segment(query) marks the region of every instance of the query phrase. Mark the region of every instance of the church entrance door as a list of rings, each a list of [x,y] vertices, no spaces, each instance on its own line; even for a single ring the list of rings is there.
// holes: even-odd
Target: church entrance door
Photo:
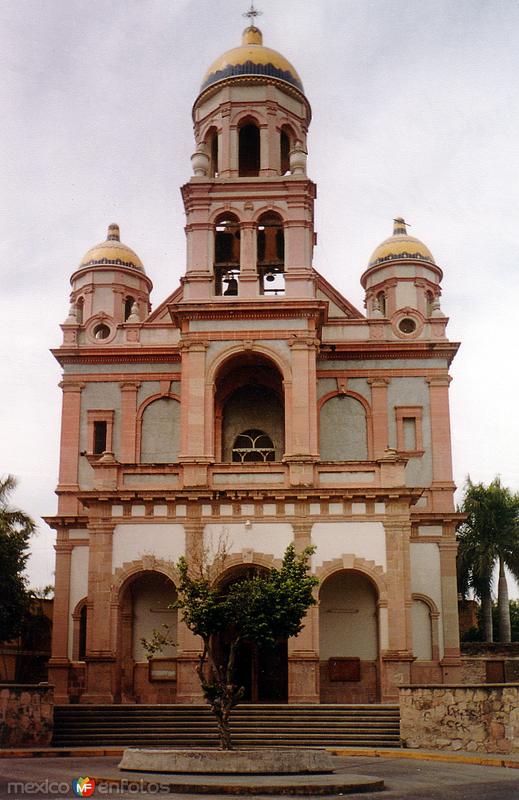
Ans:
[[[243,701],[253,703],[280,703],[287,702],[288,696],[288,664],[287,641],[283,640],[268,648],[245,642],[241,643],[237,654],[235,674],[235,682],[245,689]]]

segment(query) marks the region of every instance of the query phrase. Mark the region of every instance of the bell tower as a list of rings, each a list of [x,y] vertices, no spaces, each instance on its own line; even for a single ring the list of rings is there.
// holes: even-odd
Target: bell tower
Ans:
[[[193,109],[196,149],[192,157],[193,178],[181,189],[186,213],[187,261],[183,297],[185,301],[239,301],[254,299],[270,302],[281,296],[291,299],[309,299],[315,296],[312,268],[315,186],[306,175],[307,133],[312,113],[300,79],[293,66],[279,53],[263,45],[262,33],[254,24],[243,31],[241,46],[231,49],[215,60],[205,75]]]

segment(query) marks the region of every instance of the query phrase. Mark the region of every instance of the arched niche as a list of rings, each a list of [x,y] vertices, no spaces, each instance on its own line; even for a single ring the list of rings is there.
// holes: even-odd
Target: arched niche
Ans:
[[[141,416],[140,443],[141,463],[175,463],[178,459],[180,444],[180,404],[175,398],[168,396],[163,396],[155,399],[144,407]]]
[[[284,395],[281,374],[271,361],[260,354],[247,352],[238,354],[224,363],[217,374],[215,382],[215,431],[216,451],[223,462],[239,462],[238,456],[232,453],[241,437],[247,435],[259,445],[258,452],[268,439],[274,452],[263,460],[280,461],[284,453],[285,437]],[[250,431],[259,432],[252,437]],[[260,459],[249,458],[244,461],[256,460]]]
[[[366,410],[361,400],[348,394],[335,394],[324,401],[320,409],[320,456],[322,461],[364,461],[369,458],[368,435],[368,426]]]
[[[225,212],[217,216],[214,225],[214,263],[215,295],[234,296],[239,295],[240,255],[240,223],[238,217],[230,212]]]
[[[426,595],[418,594],[413,594],[411,615],[412,621],[413,653],[417,662],[426,661],[433,661],[439,659],[439,635],[438,628],[439,612],[434,601]]]

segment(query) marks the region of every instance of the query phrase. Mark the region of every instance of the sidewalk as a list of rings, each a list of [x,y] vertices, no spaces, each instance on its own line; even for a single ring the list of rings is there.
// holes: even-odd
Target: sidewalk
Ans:
[[[476,753],[464,751],[451,751],[391,748],[326,748],[330,753],[343,757],[376,757],[394,759],[403,759],[433,761],[519,769],[519,754],[498,754]],[[45,747],[41,748],[26,748],[0,749],[0,759],[11,758],[35,758],[78,757],[87,758],[111,757],[115,758],[122,756],[124,748],[116,747],[72,747],[68,748],[58,747]]]

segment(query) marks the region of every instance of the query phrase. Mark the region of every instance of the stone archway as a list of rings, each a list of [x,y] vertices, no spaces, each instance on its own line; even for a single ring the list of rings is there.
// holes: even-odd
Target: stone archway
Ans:
[[[288,640],[284,638],[271,647],[258,646],[254,643],[245,641],[240,644],[237,655],[234,680],[236,684],[244,687],[245,693],[242,702],[257,703],[286,703],[288,699]],[[244,579],[258,572],[268,572],[268,559],[263,558],[261,563],[244,563],[242,558],[240,563],[234,563],[220,576],[218,583],[223,593],[233,583]],[[225,633],[221,638],[219,645],[222,649],[226,649],[227,643]]]
[[[375,702],[380,698],[379,683],[379,642],[378,619],[379,596],[376,585],[363,571],[352,569],[340,569],[328,575],[321,585],[319,593],[320,702],[347,703],[360,703]]]
[[[175,699],[176,681],[175,670],[176,662],[177,620],[177,611],[169,607],[176,601],[176,588],[170,577],[159,571],[151,569],[144,569],[140,571],[133,571],[121,585],[118,595],[117,612],[118,610],[117,660],[120,676],[120,696],[122,702],[171,702]],[[174,643],[165,647],[151,663],[147,658],[147,652],[142,643],[142,639],[150,639],[154,630],[166,630],[163,625],[167,625],[167,633]]]

